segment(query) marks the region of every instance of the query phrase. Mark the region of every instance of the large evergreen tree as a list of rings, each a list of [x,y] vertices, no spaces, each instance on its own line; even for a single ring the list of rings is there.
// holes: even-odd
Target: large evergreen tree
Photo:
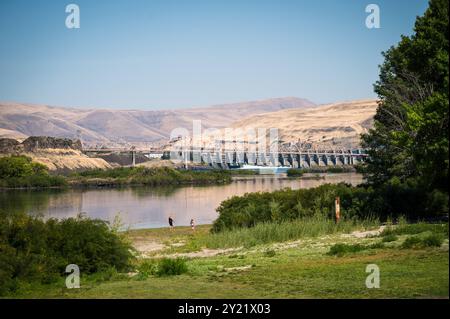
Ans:
[[[422,189],[426,193],[433,194],[437,192],[443,195],[448,193],[449,143],[448,137],[449,109],[448,93],[449,87],[449,59],[448,0],[431,0],[428,8],[423,16],[416,19],[413,36],[402,36],[400,43],[383,53],[385,60],[380,69],[380,76],[374,88],[380,99],[375,119],[374,128],[362,137],[364,145],[368,150],[370,157],[366,165],[366,175],[368,182],[376,188],[392,183],[399,183]]]

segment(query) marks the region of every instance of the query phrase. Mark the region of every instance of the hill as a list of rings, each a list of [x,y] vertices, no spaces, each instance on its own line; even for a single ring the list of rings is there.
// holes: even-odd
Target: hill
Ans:
[[[218,105],[208,107],[172,110],[159,110],[155,111],[137,110],[87,109],[70,108],[14,103],[0,103],[0,137],[24,138],[28,136],[50,136],[81,139],[85,145],[94,146],[102,145],[113,146],[130,143],[136,145],[160,142],[164,143],[169,139],[172,129],[181,127],[192,130],[192,120],[201,120],[203,128],[223,128],[240,119],[256,114],[277,111],[287,109],[299,109],[316,105],[305,99],[288,97],[241,103]]]
[[[378,105],[376,100],[360,100],[354,101],[336,103],[318,106],[313,108],[294,109],[282,110],[275,112],[260,114],[251,116],[231,124],[231,128],[245,130],[259,128],[266,128],[266,132],[270,128],[278,128],[278,133],[280,141],[295,143],[299,142],[304,142],[321,145],[327,145],[333,148],[347,147],[349,148],[358,147],[360,143],[360,134],[365,132],[373,126],[373,119]]]

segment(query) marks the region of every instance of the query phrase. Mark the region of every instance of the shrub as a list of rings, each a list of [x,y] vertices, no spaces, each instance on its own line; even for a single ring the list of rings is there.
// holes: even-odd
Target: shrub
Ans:
[[[46,221],[23,214],[17,215],[0,216],[0,288],[0,292],[4,294],[16,289],[21,281],[31,282],[48,283],[56,280],[65,274],[65,267],[69,264],[75,264],[79,266],[82,275],[87,275],[99,272],[110,273],[112,268],[118,271],[127,271],[130,267],[130,262],[132,258],[131,246],[127,243],[116,233],[112,231],[104,221],[88,219],[81,216],[62,220],[51,219]]]
[[[430,234],[424,237],[416,236],[414,236],[410,237],[405,240],[401,247],[405,249],[416,248],[436,247],[440,247],[442,244],[444,239],[442,235],[438,234]]]
[[[401,246],[401,248],[408,249],[416,247],[417,248],[421,247],[422,241],[419,237],[415,236],[411,237],[409,237],[405,240]]]
[[[157,263],[153,260],[143,260],[145,261],[141,262],[137,268],[138,274],[138,279],[141,280],[147,279],[150,275],[154,275],[157,274],[158,267]]]
[[[49,187],[62,186],[66,185],[66,180],[62,177],[49,175],[47,167],[39,163],[32,162],[31,158],[24,156],[10,156],[0,158],[0,187],[18,188],[19,187]]]
[[[292,177],[299,177],[303,175],[303,170],[301,169],[297,169],[291,168],[287,170],[287,176]]]
[[[342,183],[338,184],[325,184],[314,188],[293,190],[289,188],[272,192],[266,192],[248,193],[242,196],[234,196],[222,202],[216,210],[219,214],[212,227],[212,232],[217,232],[238,227],[253,227],[257,224],[272,221],[275,215],[277,221],[287,221],[315,216],[319,216],[331,219],[334,217],[334,202],[336,197],[340,196],[341,214],[346,219],[370,219],[374,217],[385,220],[389,217],[398,217],[400,211],[408,217],[417,219],[418,216],[438,216],[448,213],[443,210],[432,211],[427,207],[430,203],[419,189],[412,186],[394,184],[380,189],[362,186],[355,187]],[[439,205],[442,209],[447,206]]]
[[[174,259],[168,258],[162,258],[158,264],[157,275],[160,276],[166,276],[179,275],[187,272],[188,268],[186,262],[183,258],[178,258]]]
[[[440,247],[442,244],[444,240],[444,239],[441,235],[437,234],[430,234],[422,239],[423,245],[426,247]]]
[[[274,257],[276,254],[275,250],[271,249],[268,249],[270,250],[266,250],[264,253],[264,256],[269,257]]]
[[[330,249],[328,253],[328,255],[334,255],[341,256],[347,253],[353,253],[361,251],[366,249],[366,247],[359,244],[352,245],[344,244],[334,244]]]
[[[330,255],[335,255],[339,257],[344,255],[348,253],[354,253],[366,250],[373,249],[382,248],[385,246],[381,243],[375,243],[370,245],[352,244],[354,245],[346,244],[336,244],[332,246],[327,254]]]
[[[387,235],[383,237],[382,242],[393,242],[399,239],[398,238],[396,235],[392,234],[388,235]]]

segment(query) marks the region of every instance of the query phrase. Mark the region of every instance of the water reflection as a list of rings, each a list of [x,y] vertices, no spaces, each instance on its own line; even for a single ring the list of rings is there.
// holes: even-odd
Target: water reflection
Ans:
[[[294,189],[314,187],[324,183],[331,183],[346,182],[355,185],[361,183],[362,179],[361,175],[352,173],[346,174],[334,174],[326,175],[324,179],[288,179],[271,176],[246,177],[227,185],[216,186],[162,187],[141,187],[117,189],[76,190],[16,191],[0,192],[0,210],[12,213],[17,212],[25,212],[29,214],[44,216],[46,218],[58,218],[73,217],[82,211],[89,217],[112,221],[118,213],[126,227],[135,228],[149,228],[166,226],[169,214],[173,217],[176,225],[188,225],[191,218],[195,219],[197,224],[211,223],[217,216],[215,209],[219,206],[220,202],[234,195],[241,195],[249,192],[268,191],[289,187]]]

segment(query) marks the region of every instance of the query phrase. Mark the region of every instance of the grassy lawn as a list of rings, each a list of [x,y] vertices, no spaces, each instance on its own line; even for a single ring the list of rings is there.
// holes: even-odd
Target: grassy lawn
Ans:
[[[380,248],[376,248],[335,256],[329,255],[330,247],[337,243],[370,245],[381,242],[381,237],[358,238],[337,233],[318,237],[306,237],[298,240],[279,243],[271,243],[239,248],[230,252],[202,258],[187,258],[188,272],[182,275],[161,277],[151,275],[144,278],[136,275],[132,277],[122,274],[116,274],[106,280],[97,280],[82,277],[80,289],[66,289],[63,281],[53,285],[33,287],[26,287],[13,297],[36,298],[449,298],[448,238],[440,247],[426,247],[406,249],[401,246],[406,239],[420,232],[426,235],[428,228],[413,233],[397,232],[398,236]],[[165,249],[153,253],[153,258],[176,253],[187,253],[199,249],[190,243],[209,236],[210,225],[197,226],[195,234],[187,227],[178,227],[173,231],[166,229],[140,230],[132,231],[127,234],[131,241],[157,241],[166,245]],[[365,285],[367,264],[377,264],[380,269],[380,288],[368,289]],[[170,246],[177,243],[184,245]]]

